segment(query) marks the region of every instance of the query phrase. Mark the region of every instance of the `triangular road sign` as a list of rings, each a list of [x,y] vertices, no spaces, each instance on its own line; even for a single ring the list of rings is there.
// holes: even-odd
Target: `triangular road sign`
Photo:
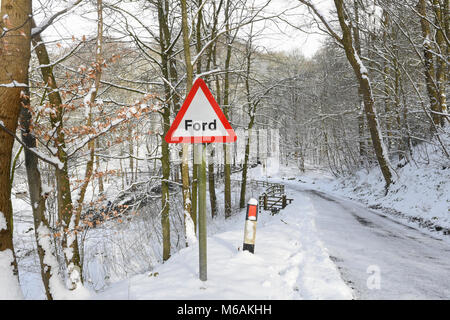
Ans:
[[[237,136],[204,81],[199,78],[194,83],[188,95],[165,137],[166,142],[171,143],[213,143],[236,142]]]

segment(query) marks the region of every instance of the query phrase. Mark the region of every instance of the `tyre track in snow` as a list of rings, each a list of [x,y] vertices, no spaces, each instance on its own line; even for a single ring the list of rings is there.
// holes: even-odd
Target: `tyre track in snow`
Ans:
[[[292,190],[299,192],[310,199],[316,211],[315,222],[320,237],[340,272],[344,281],[353,289],[356,299],[450,299],[450,242],[446,240],[441,240],[414,228],[351,201],[337,198],[319,191],[305,188],[295,183],[288,182],[287,186]]]

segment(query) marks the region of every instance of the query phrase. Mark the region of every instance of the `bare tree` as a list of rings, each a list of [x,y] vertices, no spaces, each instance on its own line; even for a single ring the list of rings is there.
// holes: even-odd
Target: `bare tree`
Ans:
[[[343,46],[348,60],[358,80],[359,86],[364,98],[364,108],[375,153],[382,173],[386,184],[386,191],[394,180],[394,172],[390,163],[386,146],[383,141],[379,122],[374,105],[375,101],[369,76],[368,70],[364,65],[354,45],[354,40],[352,36],[352,29],[349,18],[343,0],[334,0],[342,36],[336,32],[327,20],[310,1],[298,0],[310,8],[313,14],[317,16],[331,36]]]

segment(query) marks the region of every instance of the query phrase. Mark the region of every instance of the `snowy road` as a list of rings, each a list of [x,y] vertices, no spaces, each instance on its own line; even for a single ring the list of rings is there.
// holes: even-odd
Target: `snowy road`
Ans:
[[[295,183],[287,183],[288,187],[306,196],[310,199],[316,212],[316,225],[319,235],[331,257],[338,267],[344,280],[354,291],[354,296],[358,299],[450,299],[450,242],[438,239],[389,218],[348,200],[343,200],[315,190],[311,190]]]

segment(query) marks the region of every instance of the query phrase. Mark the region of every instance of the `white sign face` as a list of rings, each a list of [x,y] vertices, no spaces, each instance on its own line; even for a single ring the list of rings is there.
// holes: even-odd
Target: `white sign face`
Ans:
[[[165,138],[168,143],[200,143],[223,142],[235,142],[237,137],[211,93],[202,79],[197,79],[183,104]]]
[[[186,137],[215,136],[228,136],[227,131],[213,108],[211,106],[203,90],[199,87],[187,110],[178,126],[172,135],[173,138],[182,137]]]

